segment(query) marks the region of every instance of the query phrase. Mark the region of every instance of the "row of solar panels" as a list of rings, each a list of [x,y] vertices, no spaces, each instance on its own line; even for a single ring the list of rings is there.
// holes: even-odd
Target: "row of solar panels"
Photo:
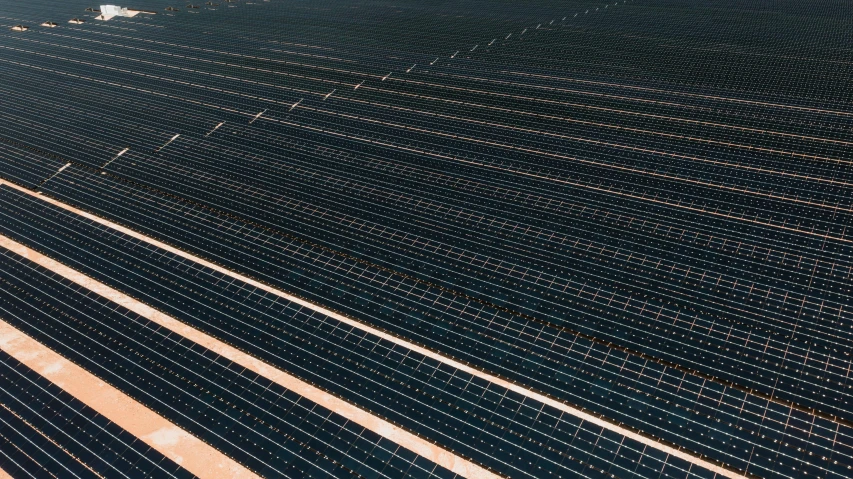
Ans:
[[[46,477],[51,474],[67,477],[100,477],[120,474],[126,477],[168,477],[185,478],[193,477],[177,465],[86,406],[59,387],[0,350],[0,467],[14,477]],[[7,261],[17,261],[2,254],[4,274],[11,271],[5,268]]]
[[[135,152],[132,152],[117,160],[110,165],[111,169],[115,168],[116,169],[128,177],[132,177],[138,180],[143,179],[142,175],[146,173],[145,168],[147,164],[152,163],[149,160],[141,161]],[[179,139],[168,147],[170,148],[158,154],[169,159],[165,163],[167,168],[168,168],[177,163],[187,164],[190,153],[186,149],[182,149],[181,145],[186,143],[184,139]],[[230,193],[224,190],[212,195],[213,188],[217,188],[217,185],[212,185],[199,190],[198,188],[199,194],[207,194],[212,196],[208,198],[195,196],[195,199],[206,202],[212,202],[221,201],[216,198],[227,198]],[[172,175],[160,173],[159,174],[156,169],[154,174],[162,176],[164,178],[153,178],[150,173],[144,177],[144,181],[148,184],[162,187],[163,181],[170,182]],[[833,307],[831,303],[823,300],[823,306],[826,312],[825,314],[830,317],[834,315],[844,315],[843,311],[837,306]],[[760,304],[756,306],[753,306],[755,321],[758,322],[765,317],[761,315],[766,313],[766,309]],[[213,141],[215,141],[216,137],[224,134],[225,130],[215,132],[210,143],[203,144],[203,148],[212,154],[213,150]],[[748,281],[749,277],[745,277],[741,272],[740,278],[736,278],[741,282],[741,291],[747,291],[752,288],[748,286],[744,286],[744,284],[749,285]],[[798,301],[794,302],[793,299],[788,307],[788,311],[795,311],[803,307],[803,301]],[[789,292],[786,290],[780,290],[780,293],[770,296],[771,289],[761,289],[760,291],[768,293],[767,297],[771,299],[782,298],[782,291]],[[115,155],[115,150],[111,151],[105,151],[103,157],[96,160],[106,162],[110,161],[110,157]],[[322,192],[318,190],[310,191],[308,193],[313,200],[315,205]],[[729,291],[718,292],[712,290],[716,297],[712,296],[712,299],[717,300],[721,297],[725,298],[726,294],[731,295]],[[707,282],[711,282],[719,284],[723,278],[722,276],[709,276]],[[308,181],[302,181],[290,183],[296,191],[297,188],[304,186]],[[835,282],[826,282],[831,287],[839,288],[844,283],[840,281]],[[830,338],[836,335],[837,327],[827,331],[825,335]],[[810,278],[806,275],[802,274],[799,279],[801,283],[805,280],[812,280],[813,286],[815,286],[812,278]],[[233,201],[229,201],[228,208],[233,209],[238,207],[239,203]],[[184,188],[192,188],[192,186],[182,186],[178,183],[176,187],[172,182],[172,190]],[[77,153],[78,157],[82,157],[84,149],[89,145],[85,146],[81,145],[81,149]],[[736,304],[741,300],[736,296],[733,298],[729,299],[729,301]],[[181,175],[189,175],[191,170],[184,169],[180,171]],[[723,284],[736,284],[732,279],[723,280]],[[813,305],[810,309],[815,310],[820,303],[816,300],[814,300]],[[647,258],[638,254],[638,257],[643,258],[643,265],[647,262],[652,263]],[[239,214],[247,215],[247,211],[245,208],[241,211],[234,211]],[[763,344],[763,341],[760,337],[754,341],[757,344]],[[514,259],[512,257],[497,257],[498,260]],[[80,137],[80,141],[87,143],[91,140]],[[716,304],[713,301],[709,303],[712,308],[717,308]],[[372,200],[383,195],[379,194],[369,198]],[[814,328],[818,328],[821,326],[816,320]],[[552,289],[557,289],[560,290],[565,289],[559,286],[554,288],[552,284]],[[322,231],[317,234],[328,234],[328,228],[326,231]],[[653,269],[650,273],[654,274],[661,274]],[[70,142],[66,142],[66,149],[68,149]],[[324,187],[327,185],[320,183],[320,188]],[[694,273],[696,277],[700,277],[700,273]],[[692,292],[689,287],[687,294],[693,293]],[[32,123],[26,126],[31,129],[32,127]],[[373,203],[369,206],[375,208],[375,203]],[[667,266],[665,264],[664,268],[656,268],[666,270]],[[783,285],[786,287],[790,287],[790,283]],[[262,152],[267,155],[270,155],[270,152]],[[203,171],[202,169],[196,168],[196,171]],[[184,191],[180,193],[185,195],[188,193]],[[198,152],[198,146],[193,145],[196,149]],[[379,214],[374,217],[380,217],[383,215]],[[307,220],[299,218],[302,222]],[[140,166],[134,166],[138,162]],[[265,210],[258,208],[260,212]],[[677,278],[677,274],[672,276]],[[591,267],[595,268],[594,263]],[[247,200],[243,199],[241,200],[244,202]],[[43,136],[47,136],[46,132]],[[203,175],[206,173],[201,173],[199,174]],[[337,205],[341,205],[339,201]],[[841,277],[843,279],[844,272]],[[611,280],[615,278],[607,278]],[[105,124],[109,122],[106,120]],[[689,282],[688,285],[692,286]],[[577,274],[575,270],[574,274]],[[516,303],[514,306],[518,306]]]
[[[802,185],[792,189],[784,182],[770,183],[760,188],[751,188],[745,193],[734,192],[718,193],[715,189],[740,191],[752,176],[746,176],[744,180],[732,183],[731,179],[721,183],[720,178],[732,177],[744,175],[743,171],[734,170],[727,176],[717,172],[705,172],[701,175],[684,175],[682,171],[686,171],[693,166],[688,163],[682,166],[673,166],[664,171],[655,171],[655,168],[645,168],[634,173],[617,173],[624,176],[624,181],[611,183],[607,188],[616,189],[624,194],[632,192],[621,185],[646,183],[658,196],[657,201],[666,201],[670,207],[684,207],[689,200],[692,208],[701,209],[706,212],[715,211],[760,224],[769,222],[776,227],[783,227],[787,224],[782,220],[772,218],[780,211],[784,211],[793,199],[798,205],[809,209],[808,215],[798,215],[796,229],[800,231],[810,231],[835,235],[842,234],[843,228],[838,224],[844,224],[832,220],[833,215],[841,215],[847,206],[843,188],[832,186],[832,183],[845,184],[834,180],[822,185],[822,189],[804,190]],[[536,160],[536,165],[541,165],[536,171],[556,181],[589,185],[591,178],[596,178],[609,169],[618,171],[626,168],[621,160],[614,164],[582,158],[568,157],[562,158],[558,156],[543,164],[541,160]],[[581,176],[574,174],[567,176],[559,164],[578,159],[589,164],[588,171]],[[341,122],[327,113],[314,113],[306,114],[303,110],[302,115],[308,119],[314,116],[317,120],[306,125],[320,127]],[[235,106],[245,105],[251,112],[261,111],[264,106],[275,106],[265,102],[254,102],[250,105],[244,102],[245,98],[237,98]],[[707,190],[705,196],[697,195],[695,191],[679,192],[682,187],[697,182],[702,183],[698,186]],[[599,152],[603,154],[612,151],[619,153],[619,149],[637,150],[635,146],[620,145],[611,143],[607,148]],[[506,149],[478,147],[473,152],[481,150],[481,154],[492,152],[496,156]],[[278,101],[279,105],[286,107],[296,103],[299,99],[294,94],[293,101]],[[470,150],[471,146],[463,146],[471,140],[465,140],[456,147],[455,151]],[[197,102],[210,95],[210,90],[198,92]],[[744,199],[750,199],[754,205],[749,208],[740,207]],[[150,76],[133,79],[132,73],[130,79],[135,83],[143,81],[150,81]],[[382,122],[389,112],[385,111],[381,116],[378,112],[374,119]],[[341,108],[337,97],[332,97],[331,101],[336,109]],[[455,150],[444,148],[436,151],[447,154],[452,154]],[[429,149],[434,149],[433,143],[425,138],[424,143]],[[650,175],[659,177],[662,175],[670,179],[652,178],[643,178]],[[649,160],[649,165],[656,165],[653,154]],[[722,158],[714,162],[734,164]],[[765,169],[764,163],[749,167]],[[302,107],[311,107],[311,101],[305,101]],[[494,162],[485,162],[487,166],[494,168]],[[529,155],[523,157],[525,162],[530,160]],[[158,93],[162,93],[166,90],[154,89]],[[404,131],[397,135],[410,135]],[[784,188],[790,190],[785,192],[778,190]],[[806,156],[807,152],[796,153]],[[751,148],[761,145],[747,145]],[[126,75],[116,79],[126,79]],[[708,194],[718,198],[708,198]],[[655,155],[662,150],[655,150]],[[767,199],[768,194],[774,198]],[[739,157],[733,154],[732,159]],[[747,175],[755,175],[747,171]]]
[[[834,274],[838,275],[839,278],[844,279],[849,275],[849,266],[847,269],[847,274],[843,268],[835,268],[833,263],[828,262],[820,269],[826,270],[830,270]],[[114,148],[110,150],[105,148],[103,152],[103,157],[97,160],[102,160],[106,163],[111,155],[116,152]],[[843,282],[839,281],[835,281],[827,284],[831,288],[835,288],[838,292],[840,290],[837,288],[842,288]],[[813,305],[810,309],[816,309],[819,302],[818,300],[811,300]],[[802,272],[800,278],[807,278],[808,276],[805,269],[801,268]],[[812,284],[811,288],[815,290],[815,286],[822,286],[819,284]],[[167,135],[163,134],[161,139],[165,139]],[[791,283],[790,281],[785,287],[790,287]],[[93,140],[89,139],[85,141],[88,142],[87,143]],[[815,240],[816,244],[820,241]],[[798,284],[793,283],[795,287]],[[802,284],[802,280],[800,280],[800,284]],[[749,267],[748,263],[746,267]],[[840,289],[841,292],[844,289]],[[759,309],[759,315],[761,312]],[[743,280],[741,283],[743,284]],[[765,279],[766,282],[766,276]]]
[[[608,382],[603,380],[599,380],[594,384],[588,385],[576,394],[581,398],[588,395],[591,387],[593,393],[598,392],[599,394],[594,395],[589,402],[593,403],[597,401],[601,401],[603,399],[601,396],[609,397],[611,395],[611,391],[614,387]],[[677,407],[673,407],[673,414],[663,417],[661,415],[661,411],[653,409],[649,411],[647,405],[642,403],[644,402],[642,396],[638,397],[631,397],[631,404],[636,404],[639,408],[643,410],[647,410],[649,418],[660,420],[660,419],[664,419],[668,423],[674,418],[684,420],[684,418],[679,418],[678,409]],[[575,380],[570,373],[570,369],[567,370],[565,365],[562,369],[562,374],[557,375],[558,378],[564,377],[571,381]],[[719,431],[721,426],[713,424],[713,419],[710,424],[711,428],[706,427],[705,432],[710,436],[714,434],[715,430]],[[706,391],[706,396],[704,396],[708,398],[709,411],[713,411],[710,406],[712,405],[715,400],[719,401],[719,398],[714,396],[708,396]],[[721,433],[717,432],[719,438],[725,442],[721,443],[724,445],[728,435],[731,434],[735,436],[730,430],[726,430],[725,434],[719,435]],[[614,367],[620,365],[619,357],[611,358]],[[137,205],[133,207],[137,215],[144,210]],[[114,198],[110,198],[103,203],[107,204],[111,204],[115,205],[114,201],[117,200]],[[615,369],[609,376],[604,376],[614,379],[619,380],[618,376],[614,376],[616,373]],[[791,429],[794,430],[802,428],[804,426],[795,424],[791,424]],[[691,401],[687,398],[683,398],[681,403],[685,405],[691,404]],[[616,395],[616,404],[625,403],[625,399],[620,399]],[[579,349],[577,353],[579,356],[579,362],[584,353],[583,349]],[[92,274],[98,271],[102,271],[104,267],[97,267],[92,270]],[[49,224],[61,223],[56,219],[52,220],[47,220]],[[552,379],[548,373],[542,378],[547,381]],[[508,369],[513,366],[512,361],[509,361],[505,367]],[[807,444],[799,444],[805,450],[811,447]],[[23,219],[27,223],[35,223],[35,221],[31,219]],[[623,380],[626,376],[626,371],[623,369],[621,373]],[[224,242],[229,241],[233,242],[233,239],[228,239],[224,238],[220,241]],[[537,359],[540,363],[542,358],[536,358],[536,356],[532,356],[535,363]],[[744,439],[748,441],[751,434],[745,434]],[[687,393],[687,389],[685,385],[681,385],[686,389],[682,392],[682,396]],[[779,422],[781,424],[785,422],[784,417],[780,417]],[[92,258],[92,262],[96,260],[97,256],[94,255],[87,258]],[[555,356],[559,356],[559,351],[552,351]],[[18,214],[12,216],[17,216],[22,218],[26,218],[24,215]],[[291,284],[287,284],[285,285],[291,288],[294,286]],[[710,449],[715,446],[713,443],[710,443],[711,447],[708,448]],[[637,370],[644,365],[638,364]],[[489,353],[488,348],[482,353]],[[779,411],[779,413],[784,413],[784,408]],[[824,448],[828,448],[828,444],[824,444]],[[130,281],[126,278],[124,280],[126,283]],[[674,380],[673,382],[673,387],[677,384]],[[130,195],[120,194],[120,196],[128,196]],[[610,398],[610,402],[613,402],[614,398]],[[731,409],[734,409],[738,406],[734,405]],[[830,425],[825,426],[828,429]],[[521,369],[521,371],[525,371],[525,369]],[[650,370],[647,374],[651,374]],[[580,382],[577,386],[581,386]],[[632,409],[628,409],[629,413]],[[636,410],[632,412],[636,414]],[[721,447],[721,445],[716,445],[718,447]],[[402,331],[405,332],[405,327]],[[570,374],[566,375],[567,371]],[[685,378],[678,378],[682,380]],[[73,171],[73,167],[70,171]],[[701,386],[698,383],[697,386]],[[532,374],[533,371],[529,372]],[[618,407],[614,409],[619,409]],[[719,407],[719,404],[716,405]],[[594,404],[592,404],[594,408]],[[727,429],[729,428],[722,428]]]
[[[591,425],[581,425],[579,420],[447,367],[316,314],[294,307],[286,301],[272,299],[214,273],[123,237],[28,198],[7,188],[4,193],[13,195],[4,205],[25,204],[31,212],[19,208],[4,215],[4,235],[25,243],[78,268],[94,278],[121,289],[191,325],[329,391],[467,457],[509,475],[583,473],[608,472],[619,451],[631,458],[643,453],[643,446]],[[682,474],[691,467],[680,461],[647,455],[640,476],[657,475],[648,466],[660,470],[668,463]],[[628,466],[614,466],[621,476],[639,467],[629,460]],[[216,416],[195,418],[198,424],[208,424]],[[256,452],[252,455],[265,463],[269,456]],[[259,466],[238,455],[242,462]],[[264,418],[259,410],[251,415]],[[270,418],[280,414],[270,410]]]
[[[340,277],[317,278],[316,265],[324,263],[326,270],[332,267],[329,256],[319,256],[310,269],[302,262],[282,256],[282,252],[294,251],[297,259],[306,255],[302,245],[281,239],[272,244],[274,236],[244,224],[228,221],[224,232],[211,233],[212,229],[223,229],[225,218],[208,218],[203,209],[184,204],[170,208],[178,211],[168,223],[173,234],[157,237],[226,262],[231,267],[255,274],[268,271],[263,277],[287,289],[337,307],[358,318],[375,323],[407,337],[413,336],[442,351],[532,385],[599,411],[604,407],[607,415],[647,430],[657,420],[660,424],[654,432],[677,441],[688,441],[705,452],[722,456],[724,446],[706,442],[698,446],[695,437],[671,432],[671,418],[695,409],[691,396],[707,402],[709,419],[697,410],[690,417],[693,428],[705,423],[701,430],[710,435],[722,430],[721,438],[738,435],[731,427],[732,416],[741,416],[744,422],[735,427],[747,427],[743,441],[751,442],[774,441],[769,439],[787,428],[788,454],[800,455],[814,446],[826,451],[832,450],[837,424],[807,415],[806,423],[816,423],[815,433],[823,429],[826,442],[797,443],[796,438],[805,425],[787,421],[788,408],[778,407],[779,418],[772,422],[760,420],[775,405],[713,383],[703,388],[707,381],[699,381],[691,394],[683,381],[691,376],[644,360],[636,361],[631,369],[626,367],[626,356],[611,348],[603,348],[581,338],[569,336],[560,339],[540,324],[528,321],[501,334],[485,326],[512,322],[508,315],[476,316],[483,308],[468,301],[458,301],[441,314],[434,309],[425,311],[421,302],[409,301],[372,288],[364,295],[363,279],[379,273],[366,274],[360,269],[350,274],[355,278],[339,286]],[[154,221],[168,215],[159,211],[162,199],[145,208],[135,200],[137,193],[110,181],[93,175],[75,176],[71,180],[78,184],[63,184],[60,190],[50,190],[73,203],[91,207],[97,204],[110,204],[112,212],[121,203],[130,205],[124,214],[112,214],[111,218],[130,222],[152,234],[167,229]],[[240,230],[255,244],[262,238],[269,246],[258,252],[217,251],[208,244],[236,244],[230,232]],[[534,338],[538,333],[545,342],[538,347],[516,337],[526,328]],[[84,199],[81,183],[99,182],[97,196]],[[672,405],[660,399],[657,408],[647,409],[652,397],[678,397]],[[591,350],[596,350],[605,367],[595,368],[589,361]],[[208,219],[206,236],[198,239],[199,217]],[[410,283],[395,291],[410,291],[422,297],[425,292]],[[298,268],[287,277],[276,265],[288,265]],[[641,416],[624,404],[637,404],[647,415]],[[299,271],[311,271],[316,279],[310,281]],[[376,277],[374,285],[387,283],[385,275]],[[354,268],[355,264],[344,262],[338,270]],[[506,344],[504,352],[493,343],[497,339]],[[444,328],[436,329],[436,320],[443,318]],[[631,383],[630,369],[639,377]],[[729,408],[722,408],[721,400],[732,404]],[[745,401],[760,408],[743,407]],[[606,402],[597,396],[606,395],[611,398]],[[390,303],[383,307],[382,299],[387,297]],[[672,414],[662,415],[662,411],[672,410]],[[240,264],[259,265],[248,268]],[[600,395],[589,394],[601,390]]]
[[[816,205],[824,205],[816,208],[826,210],[828,205],[831,206],[834,202],[838,202],[837,198],[840,196],[836,193],[826,196],[818,194],[814,195],[810,193],[809,197],[798,200],[803,202],[807,201],[812,202]],[[744,210],[740,208],[732,208],[724,207],[727,215],[740,215],[750,217],[749,210]],[[717,203],[707,203],[703,207],[707,210],[715,205],[718,210],[721,206]],[[557,170],[556,178],[560,179],[561,181],[565,181],[567,179],[571,181],[573,178],[564,178],[564,175],[559,174],[559,170]],[[834,211],[837,213],[836,209],[845,206],[842,204],[830,207],[830,211]],[[741,186],[737,184],[726,185],[727,188],[740,188]],[[688,198],[678,199],[678,206],[686,202],[689,197]],[[820,231],[822,225],[818,226],[819,222],[810,226]],[[767,208],[762,208],[761,205],[757,205],[753,211],[761,211]],[[737,202],[730,200],[721,204],[725,205],[730,205]],[[798,196],[803,189],[795,190],[790,193],[792,194],[796,193]],[[763,213],[758,215],[763,219],[771,213]],[[809,225],[805,224],[799,227],[799,229],[809,228]],[[695,180],[688,178],[682,178],[682,181],[695,181]],[[599,170],[603,167],[597,164],[595,168]],[[785,202],[777,202],[780,206],[784,206]],[[616,163],[615,168],[621,168],[623,167]],[[718,184],[719,182],[714,178],[709,178],[717,181],[711,184]],[[593,169],[590,173],[595,174],[597,170]],[[255,105],[259,110],[262,105]],[[308,105],[309,101],[304,104]],[[328,123],[328,119],[324,122]],[[336,102],[336,107],[339,106]],[[287,104],[290,104],[288,100]],[[719,176],[717,173],[715,176]],[[552,166],[548,168],[553,168]],[[607,168],[613,167],[611,166]],[[694,204],[695,200],[693,200]]]
[[[848,153],[842,144],[803,137],[804,123],[791,123],[790,115],[816,118],[816,113],[795,111],[782,118],[775,107],[746,105],[726,114],[726,124],[706,122],[702,131],[695,131],[696,122],[690,118],[698,113],[707,119],[720,119],[720,115],[707,114],[716,100],[703,99],[702,103],[712,103],[697,111],[695,95],[686,92],[685,104],[659,107],[666,95],[660,91],[644,92],[627,97],[604,85],[590,85],[586,82],[582,87],[567,88],[539,87],[532,90],[528,88],[525,95],[501,96],[500,101],[504,111],[480,111],[473,107],[466,115],[485,120],[508,115],[505,124],[527,124],[534,121],[533,131],[568,133],[565,128],[572,127],[578,135],[592,131],[616,145],[628,134],[638,136],[631,141],[661,151],[669,143],[707,153],[712,148],[720,155],[723,145],[743,159],[754,157],[756,161],[764,161],[775,156],[777,165],[786,159],[785,153],[793,149],[793,153],[807,157],[847,157]],[[351,87],[364,80],[364,75],[385,76],[388,68],[405,68],[411,65],[381,63],[364,71],[354,71],[353,66],[333,68],[329,58],[299,53],[296,48],[264,52],[264,57],[240,55],[240,45],[213,51],[185,45],[191,40],[183,35],[156,42],[172,47],[179,47],[185,53],[169,52],[164,55],[150,55],[141,66],[138,58],[132,58],[141,52],[128,51],[124,45],[144,48],[151,54],[152,41],[141,35],[114,34],[84,27],[62,32],[55,31],[45,32],[44,39],[11,35],[17,46],[33,51],[59,47],[63,58],[77,57],[79,61],[93,61],[101,68],[108,64],[132,59],[141,70],[163,66],[176,75],[192,75],[179,70],[202,71],[209,67],[228,65],[242,67],[226,76],[231,79],[230,86],[235,87],[234,79],[246,79],[248,83],[238,86],[256,91],[261,97],[278,99],[282,92],[290,97],[283,103],[289,106],[303,96],[321,98],[337,87]],[[490,96],[505,90],[515,93],[521,83],[510,75],[500,75],[494,78],[478,70],[481,82],[461,81],[466,76],[445,74],[442,79],[461,88],[467,105],[476,105],[488,86]],[[586,119],[588,126],[561,115],[559,107],[574,106],[573,98],[605,107],[651,102],[641,107],[650,111],[670,115],[625,115],[625,109],[611,108],[610,112],[599,109]],[[421,81],[407,86],[402,77],[394,78],[382,86],[394,84],[395,92],[427,96],[435,89]],[[292,60],[275,64],[292,72],[253,68],[251,64],[281,53],[296,53]],[[513,112],[526,104],[540,117],[527,115],[520,123]],[[385,95],[378,95],[375,89],[369,84],[364,86],[360,95],[382,100]],[[821,133],[831,140],[840,138],[843,130],[835,128]],[[212,81],[230,83],[224,79],[208,77],[198,85],[205,89]],[[762,112],[761,119],[745,115],[750,109]],[[771,131],[780,131],[786,134],[780,137],[765,134]],[[716,163],[717,167],[738,164],[730,161]],[[680,110],[685,119],[672,116],[673,110]],[[614,121],[602,122],[609,114],[618,117]],[[821,168],[820,163],[808,162],[812,168]],[[358,111],[364,104],[349,108]],[[413,98],[404,98],[409,105]],[[103,51],[105,44],[111,53]],[[257,102],[253,107],[265,105]],[[82,39],[85,47],[78,45]],[[443,85],[445,95],[448,85]],[[481,80],[493,80],[484,84]]]
[[[449,471],[441,469],[410,452],[272,382],[179,337],[105,299],[57,277],[51,272],[11,254],[2,256],[3,282],[3,319],[30,336],[78,364],[164,417],[265,477],[291,477],[302,474],[318,477],[349,477],[354,473],[367,477],[455,477]],[[103,468],[89,457],[81,456],[92,444],[65,441],[59,443],[67,454],[77,456],[84,467]],[[44,425],[76,436],[75,428],[63,428],[61,415]],[[115,469],[122,473],[129,472],[135,464],[127,455],[128,464],[114,463]],[[109,451],[95,451],[96,456],[110,464]],[[87,432],[94,426],[86,426],[82,431]]]

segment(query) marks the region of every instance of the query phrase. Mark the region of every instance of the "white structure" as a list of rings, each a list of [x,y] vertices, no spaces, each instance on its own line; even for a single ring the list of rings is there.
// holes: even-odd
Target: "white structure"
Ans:
[[[95,19],[102,20],[108,20],[114,17],[133,17],[139,14],[153,14],[157,12],[141,10],[129,9],[125,7],[121,7],[114,5],[101,5],[100,10],[101,14]]]
[[[101,15],[95,18],[102,20],[109,20],[109,19],[117,16],[130,17],[134,16],[134,14],[130,14],[127,8],[123,8],[115,5],[101,5],[100,8]]]
[[[102,16],[107,16],[111,17],[116,16],[128,16],[128,9],[124,8],[114,5],[101,5],[100,8]]]

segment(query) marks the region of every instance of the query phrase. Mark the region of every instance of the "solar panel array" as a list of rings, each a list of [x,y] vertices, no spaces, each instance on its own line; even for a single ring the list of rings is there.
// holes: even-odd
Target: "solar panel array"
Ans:
[[[0,179],[0,234],[167,315],[500,477],[846,478],[853,476],[853,382],[849,381],[853,340],[853,203],[852,4],[842,1],[778,2],[649,0],[424,2],[369,0],[240,0],[187,4],[138,0],[136,16],[98,20],[98,7],[84,2],[39,0],[4,4],[0,16]],[[230,360],[26,258],[0,249],[0,318],[262,477],[465,477],[394,440]],[[41,472],[156,477],[192,475],[15,359],[0,351],[0,468],[18,478]]]
[[[0,353],[2,408],[0,408],[2,431],[0,435],[2,442],[3,468],[14,477],[41,476],[71,474],[78,477],[100,477],[124,474],[130,477],[193,477],[175,463],[139,442],[136,438],[91,410],[57,386],[3,352]]]

